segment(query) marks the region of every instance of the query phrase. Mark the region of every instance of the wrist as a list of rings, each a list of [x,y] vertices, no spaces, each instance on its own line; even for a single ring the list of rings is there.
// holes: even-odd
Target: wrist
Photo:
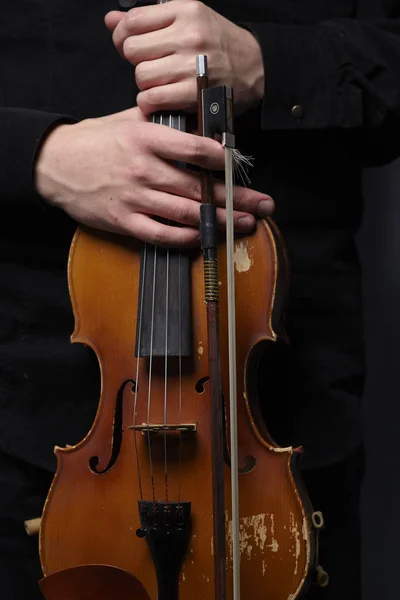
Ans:
[[[247,38],[246,45],[247,50],[245,63],[246,65],[245,73],[246,81],[246,87],[249,93],[249,104],[253,105],[258,103],[263,100],[264,94],[265,79],[264,72],[264,63],[261,48],[256,38],[253,33],[246,29],[244,29]]]
[[[74,125],[65,124],[58,124],[49,131],[43,139],[37,153],[34,165],[34,184],[36,191],[47,204],[56,205],[57,191],[54,174],[57,165],[61,159],[61,154],[63,146],[64,132]]]

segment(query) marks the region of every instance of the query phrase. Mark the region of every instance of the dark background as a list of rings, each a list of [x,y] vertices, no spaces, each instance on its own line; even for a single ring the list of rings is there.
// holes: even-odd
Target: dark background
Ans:
[[[367,456],[367,468],[362,500],[363,532],[364,600],[387,600],[400,597],[398,586],[400,551],[398,542],[400,531],[400,465],[399,461],[400,393],[399,385],[400,369],[400,206],[400,160],[386,167],[368,170],[364,177],[365,216],[358,240],[363,267],[365,307],[364,314],[367,349],[368,376],[363,409]]]

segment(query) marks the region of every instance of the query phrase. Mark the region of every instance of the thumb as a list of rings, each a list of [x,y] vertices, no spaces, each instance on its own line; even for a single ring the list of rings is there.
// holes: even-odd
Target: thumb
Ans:
[[[124,17],[125,13],[120,11],[111,11],[105,15],[105,24],[108,29],[112,33],[116,27],[122,19]]]

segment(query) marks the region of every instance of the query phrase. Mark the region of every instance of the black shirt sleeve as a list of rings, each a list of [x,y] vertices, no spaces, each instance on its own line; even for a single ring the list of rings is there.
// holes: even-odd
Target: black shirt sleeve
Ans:
[[[400,19],[382,19],[367,20],[341,19],[329,20],[312,25],[258,22],[240,24],[255,35],[261,47],[265,72],[265,87],[261,110],[261,125],[264,130],[289,130],[294,128],[308,130],[339,128],[348,130],[359,128],[375,131],[385,122],[393,120],[399,128],[400,108]]]
[[[35,190],[34,181],[34,166],[35,158],[42,142],[49,131],[57,124],[75,122],[68,116],[27,109],[0,107],[0,204],[11,202],[16,203],[29,203],[36,202],[41,205],[40,197]]]

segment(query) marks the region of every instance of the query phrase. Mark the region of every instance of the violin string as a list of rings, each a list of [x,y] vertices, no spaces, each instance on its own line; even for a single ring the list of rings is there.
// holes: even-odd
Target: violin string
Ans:
[[[178,258],[178,270],[179,268],[178,277],[179,292],[178,297],[178,313],[179,335],[179,403],[179,424],[182,425],[182,363],[181,340],[181,274],[180,270],[181,260],[181,255],[179,251]],[[181,475],[182,453],[182,433],[180,433],[179,440],[179,453],[178,476],[178,506],[180,509],[181,493]]]
[[[137,405],[137,401],[139,385],[139,370],[141,346],[142,322],[144,299],[145,278],[147,259],[147,243],[145,243],[143,257],[143,266],[141,278],[141,291],[139,317],[138,338],[138,348],[136,366],[135,389],[134,397],[133,420],[133,426],[136,427]],[[137,441],[137,431],[134,429],[134,444],[138,475],[138,481],[141,501],[143,502],[143,492],[142,483]]]
[[[179,372],[179,424],[182,425],[182,363],[181,340],[181,333],[182,329],[181,324],[181,292],[182,294],[181,285],[181,253],[179,249],[178,256],[178,324],[179,340],[178,344],[179,348],[179,353],[178,358],[179,364],[178,368]],[[180,510],[181,494],[181,476],[182,442],[182,433],[179,434],[179,448],[178,471],[178,507]],[[178,118],[179,122],[179,129],[181,132],[181,114]]]
[[[166,335],[165,344],[165,371],[164,394],[164,450],[165,472],[165,485],[166,505],[168,508],[168,480],[167,457],[167,433],[166,429],[167,423],[167,392],[168,370],[168,305],[169,283],[169,250],[167,250],[166,285],[166,320],[165,337]]]
[[[157,259],[157,249],[154,245],[153,277],[152,298],[152,306],[151,329],[150,350],[149,373],[148,395],[147,410],[147,437],[149,452],[149,460],[151,484],[152,490],[153,501],[155,505],[155,492],[154,475],[152,459],[151,439],[150,430],[150,416],[151,398],[152,378],[153,356],[153,346],[154,324],[155,298],[156,271]]]
[[[166,321],[165,334],[165,371],[164,394],[164,458],[165,480],[165,490],[166,510],[168,510],[168,479],[167,456],[167,433],[166,429],[167,423],[167,391],[168,369],[168,320],[169,298],[169,263],[170,253],[169,248],[167,248],[166,257],[166,308],[165,317]],[[172,128],[172,117],[170,113],[169,118],[169,127]],[[168,225],[169,221],[167,221]]]
[[[155,302],[156,273],[157,261],[157,246],[154,246],[153,276],[152,293],[152,307],[151,324],[150,345],[149,368],[148,394],[147,409],[147,438],[149,454],[149,461],[151,485],[154,508],[156,511],[156,500],[155,489],[154,474],[152,458],[151,438],[150,429],[150,419],[151,397],[152,379],[153,357],[154,324]],[[153,117],[153,123],[154,121],[154,115]]]

